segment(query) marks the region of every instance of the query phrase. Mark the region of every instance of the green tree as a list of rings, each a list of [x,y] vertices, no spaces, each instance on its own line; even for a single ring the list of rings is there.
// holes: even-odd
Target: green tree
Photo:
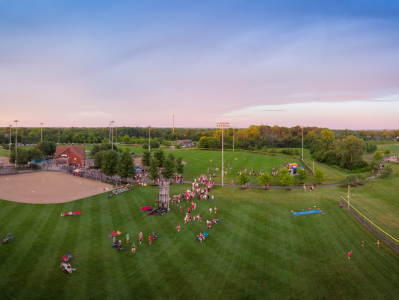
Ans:
[[[151,158],[149,163],[149,167],[148,171],[151,179],[155,181],[159,176],[159,172],[158,163],[155,158]]]
[[[125,135],[122,140],[124,142],[122,143],[128,144],[130,140],[130,139],[129,135]]]
[[[98,143],[98,141],[97,137],[94,136],[92,139],[92,141],[94,144]]]
[[[324,172],[322,170],[316,169],[315,172],[315,179],[320,182],[324,180]]]
[[[154,153],[154,157],[155,157],[158,163],[158,167],[160,168],[163,167],[165,159],[165,154],[163,150],[161,149],[160,149]]]
[[[171,159],[174,163],[175,160],[175,157],[173,153],[170,153],[167,158]]]
[[[162,172],[162,174],[165,178],[169,179],[174,177],[173,176],[175,168],[174,162],[169,158],[166,158],[164,162],[164,168]]]
[[[121,178],[125,178],[131,177],[134,171],[134,163],[131,155],[129,149],[126,149],[121,153],[118,166],[118,173]]]
[[[270,174],[266,172],[264,173],[257,178],[260,182],[262,186],[265,186],[270,184],[272,180],[272,178]]]
[[[350,157],[350,161],[357,160],[361,160],[363,154],[366,149],[365,143],[364,143],[363,139],[357,138],[355,136],[351,135],[346,138],[342,139],[338,144],[337,147],[339,151],[341,151],[342,155]]]
[[[119,156],[117,152],[112,150],[107,150],[105,152],[101,163],[102,167],[101,169],[104,174],[108,176],[111,176],[111,180],[113,175],[117,174],[118,170],[118,168]]]
[[[308,172],[305,170],[301,168],[299,168],[298,170],[297,168],[297,173],[298,177],[301,181],[306,179],[308,175]]]
[[[184,166],[183,162],[182,157],[178,157],[175,161],[175,168],[177,173],[182,174],[183,174],[184,170]]]
[[[384,155],[385,154],[389,155],[391,153],[389,149],[387,149],[384,151]]]
[[[100,145],[96,144],[94,145],[93,146],[91,152],[91,157],[93,157],[94,159],[95,154],[101,151],[101,149]]]
[[[93,156],[94,164],[94,165],[100,169],[101,169],[102,165],[102,161],[104,156],[105,151],[103,150],[98,152]]]
[[[92,143],[92,139],[89,137],[87,137],[86,141],[89,145],[90,144]]]
[[[285,174],[280,174],[279,176],[279,180],[282,185],[287,186],[291,186],[294,182],[294,180],[292,176],[288,173],[283,173]]]
[[[43,141],[44,142],[39,142],[36,146],[44,155],[48,156],[52,156],[54,155],[56,150],[56,146],[57,146],[55,142]]]
[[[377,151],[373,156],[374,159],[378,161],[382,159],[383,155],[381,151]]]
[[[37,148],[32,148],[28,150],[28,156],[30,162],[33,159],[39,159],[44,157],[44,154]]]
[[[141,162],[144,167],[146,166],[150,166],[151,158],[151,153],[147,150],[143,152],[143,156],[142,157]]]
[[[237,182],[242,185],[246,185],[250,181],[248,177],[245,173],[243,173],[237,177]]]

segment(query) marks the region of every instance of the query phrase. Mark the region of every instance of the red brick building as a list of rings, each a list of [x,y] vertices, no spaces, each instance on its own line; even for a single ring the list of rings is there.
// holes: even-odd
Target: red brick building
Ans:
[[[57,146],[54,158],[55,161],[61,162],[61,161],[69,165],[72,163],[76,165],[79,165],[84,166],[85,158],[85,146]]]

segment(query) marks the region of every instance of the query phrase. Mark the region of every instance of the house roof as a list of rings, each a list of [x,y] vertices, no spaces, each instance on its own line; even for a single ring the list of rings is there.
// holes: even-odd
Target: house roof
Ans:
[[[187,143],[192,143],[193,141],[189,139],[185,139],[183,140],[178,140],[178,142]]]
[[[75,152],[80,156],[83,158],[85,158],[85,146],[57,146],[56,148],[55,157],[59,156],[64,152],[69,149],[70,149]]]

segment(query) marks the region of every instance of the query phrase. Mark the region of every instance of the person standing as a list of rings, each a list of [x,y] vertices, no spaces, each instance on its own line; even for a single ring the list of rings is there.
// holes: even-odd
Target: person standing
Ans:
[[[214,213],[216,214],[217,210],[216,206],[214,209]]]
[[[182,206],[180,206],[180,212],[182,212]]]
[[[142,242],[143,238],[143,234],[144,233],[140,232],[139,237],[140,245]]]
[[[177,232],[181,231],[180,230],[180,225],[178,223],[177,228]]]
[[[379,240],[378,239],[377,244],[378,248],[380,244]]]
[[[129,234],[126,234],[126,243],[129,243]]]
[[[364,246],[364,242],[363,240],[361,246]]]
[[[348,252],[348,259],[350,260],[351,255],[352,251],[350,252]]]
[[[135,253],[136,249],[135,247],[135,243],[132,244],[132,250],[131,248],[132,253]]]
[[[209,209],[211,215],[212,212],[212,208]]]
[[[152,241],[152,237],[150,235],[149,237],[149,245],[151,245]]]
[[[212,195],[212,202],[214,202],[214,195]]]

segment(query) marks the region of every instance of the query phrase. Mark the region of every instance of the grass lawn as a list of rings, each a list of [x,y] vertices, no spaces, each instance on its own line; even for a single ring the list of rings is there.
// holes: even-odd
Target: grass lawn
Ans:
[[[0,156],[6,157],[10,157],[10,151],[6,150],[4,150],[0,149]]]
[[[367,230],[344,210],[338,207],[339,195],[345,194],[343,188],[318,188],[313,192],[304,192],[300,189],[288,191],[281,189],[263,190],[216,187],[212,192],[216,202],[197,201],[198,207],[196,212],[201,214],[203,221],[184,224],[183,215],[175,205],[171,205],[171,211],[164,216],[149,216],[139,210],[142,205],[154,205],[158,191],[157,187],[146,186],[108,199],[103,194],[64,204],[42,205],[32,205],[0,201],[0,230],[2,234],[13,233],[16,240],[0,245],[0,289],[5,299],[150,299],[179,299],[189,297],[200,299],[290,299],[395,299],[399,292],[399,255],[383,243],[379,249],[375,244],[377,238]],[[134,255],[129,251],[131,244],[121,243],[127,251],[121,252],[111,248],[111,241],[106,235],[116,230],[130,234],[131,241],[136,243],[137,251]],[[64,274],[59,268],[61,256],[70,251],[74,256],[70,264],[77,269],[73,274]],[[217,217],[223,220],[208,230],[204,228],[206,219],[212,217],[208,207],[218,207]],[[316,206],[326,214],[291,217],[291,210],[300,211]],[[59,213],[81,209],[82,216],[61,218]],[[195,242],[195,236],[202,230],[209,232],[209,236],[203,243]],[[155,230],[160,238],[152,246],[147,245],[148,237]],[[181,185],[171,185],[171,194],[184,191],[188,186]],[[138,235],[141,230],[144,235],[143,245],[138,245]],[[382,183],[375,181],[370,189],[376,189]],[[389,207],[397,210],[398,204],[391,202]],[[175,228],[178,223],[183,227],[178,234]],[[347,257],[348,251],[353,251],[351,261]],[[385,207],[385,202],[381,200],[380,205]],[[359,245],[363,239],[365,246]],[[379,196],[373,196],[376,202]]]
[[[384,151],[387,149],[389,149],[391,152],[394,151],[396,152],[399,151],[399,143],[393,143],[389,144],[377,145],[377,150]]]
[[[227,167],[228,163],[233,168],[225,177],[224,183],[230,184],[232,179],[236,182],[239,169],[245,170],[245,169],[263,172],[271,172],[274,165],[277,169],[285,166],[284,162],[296,163],[300,166],[301,164],[299,160],[290,157],[255,154],[237,151],[233,152],[225,150],[224,155]],[[211,151],[186,149],[178,150],[177,149],[172,152],[175,157],[181,156],[186,163],[184,171],[184,179],[192,181],[201,174],[207,174],[207,169],[214,170],[215,166],[220,168],[221,164],[221,151]],[[341,179],[349,175],[345,172],[334,168],[322,163],[315,162],[315,167],[321,169],[325,175],[325,180],[321,183],[330,184],[339,183]],[[312,168],[309,150],[304,149],[304,160]],[[257,176],[249,176],[252,185],[260,185]],[[313,184],[315,180],[311,175],[308,179],[304,180],[305,184]],[[221,183],[221,171],[218,171],[215,180],[216,183]],[[273,177],[272,185],[281,185],[277,177]],[[295,178],[294,185],[300,185],[300,180]],[[171,152],[165,151],[166,156]],[[235,158],[239,159],[236,162]],[[255,158],[255,160],[250,159]],[[190,173],[188,172],[190,168]]]

